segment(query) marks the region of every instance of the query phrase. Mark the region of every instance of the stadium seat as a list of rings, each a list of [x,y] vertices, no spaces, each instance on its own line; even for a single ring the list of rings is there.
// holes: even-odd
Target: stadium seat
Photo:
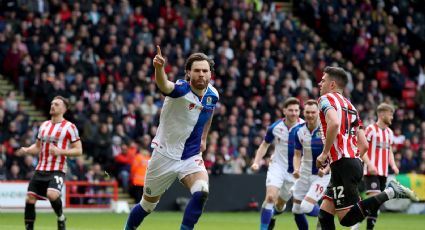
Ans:
[[[410,109],[414,109],[416,105],[414,100],[412,99],[407,99],[405,100],[406,106],[406,108]]]
[[[379,80],[377,81],[388,80],[388,72],[386,71],[377,71],[376,74],[376,79]]]
[[[410,80],[406,80],[405,85],[405,89],[416,89],[416,84],[415,82]]]
[[[402,91],[402,98],[405,100],[409,99],[413,99],[415,97],[416,93],[416,91],[414,90],[406,89]]]

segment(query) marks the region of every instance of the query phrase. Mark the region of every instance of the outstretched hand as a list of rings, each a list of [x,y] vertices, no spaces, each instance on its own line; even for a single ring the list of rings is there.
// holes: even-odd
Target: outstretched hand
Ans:
[[[162,57],[161,49],[159,45],[157,45],[157,53],[154,58],[153,60],[153,64],[155,68],[155,69],[159,69],[164,67],[165,63],[165,60],[163,56]]]

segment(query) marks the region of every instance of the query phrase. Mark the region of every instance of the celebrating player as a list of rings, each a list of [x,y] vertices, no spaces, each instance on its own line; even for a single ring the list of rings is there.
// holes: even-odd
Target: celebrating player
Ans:
[[[48,199],[58,218],[58,230],[65,230],[65,216],[63,215],[62,202],[60,197],[65,175],[67,169],[66,160],[67,156],[78,156],[82,154],[82,146],[76,126],[72,123],[64,119],[64,115],[68,108],[69,103],[66,99],[60,96],[56,96],[52,101],[50,111],[51,119],[43,122],[39,129],[36,143],[28,147],[22,147],[17,151],[16,155],[27,154],[39,154],[39,160],[34,174],[30,181],[26,198],[25,213],[25,226],[26,230],[33,230],[36,215],[35,210],[35,205],[38,199],[44,200]]]
[[[292,175],[293,171],[293,166],[292,162],[293,158],[295,142],[295,127],[304,121],[299,118],[300,112],[300,103],[298,99],[294,98],[288,98],[284,103],[284,112],[285,118],[279,120],[272,124],[268,129],[265,137],[258,149],[253,163],[251,167],[254,171],[259,169],[259,163],[266,153],[271,143],[274,142],[275,146],[275,151],[272,157],[272,161],[267,172],[266,187],[266,195],[261,212],[261,222],[260,229],[262,230],[273,229],[274,225],[275,219],[272,220],[273,215],[279,214],[284,211],[287,202],[291,197],[292,195],[290,190],[294,183],[294,179]]]
[[[305,123],[297,128],[295,138],[294,170],[293,174],[296,179],[298,179],[295,183],[293,191],[293,205],[292,212],[294,213],[295,219],[298,229],[303,230],[308,229],[308,223],[305,214],[312,216],[318,216],[320,208],[317,203],[322,197],[329,182],[330,176],[328,173],[330,169],[329,165],[325,168],[317,168],[315,163],[316,159],[323,150],[323,143],[321,137],[319,116],[318,103],[314,100],[309,100],[305,103],[304,112]]]
[[[337,215],[341,225],[346,226],[351,226],[361,221],[367,216],[377,211],[381,204],[390,199],[399,198],[408,198],[417,202],[418,199],[413,191],[392,180],[384,191],[376,195],[360,201],[359,195],[357,187],[363,175],[363,166],[359,159],[368,149],[367,141],[365,136],[360,118],[356,109],[342,94],[343,90],[348,82],[346,73],[342,68],[336,67],[326,67],[321,82],[319,83],[321,96],[318,101],[320,110],[320,118],[325,139],[323,152],[318,157],[316,161],[317,167],[322,167],[326,165],[329,157],[331,166],[331,180],[325,194],[319,215],[319,221],[322,229],[328,230],[335,229],[334,218],[334,213]]]
[[[369,148],[367,153],[361,158],[365,161],[364,175],[363,179],[366,185],[366,191],[368,197],[373,196],[378,194],[385,189],[388,173],[388,166],[390,164],[395,174],[398,174],[399,170],[394,161],[394,155],[391,147],[393,143],[394,137],[393,131],[388,127],[391,125],[393,117],[394,109],[391,105],[382,102],[377,108],[378,122],[371,124],[366,128],[366,138],[369,143]],[[367,218],[367,229],[373,229],[375,225],[378,215],[377,209],[375,212],[369,214]],[[359,223],[351,229],[358,229]]]
[[[165,60],[161,53],[161,49],[157,45],[157,53],[153,61],[155,72],[155,80],[160,91],[166,95],[160,118],[159,126],[155,137],[152,143],[154,150],[147,170],[143,196],[141,202],[134,207],[129,215],[125,229],[130,230],[136,229],[142,222],[146,216],[154,210],[161,196],[177,178],[191,191],[192,197],[186,208],[180,230],[193,229],[201,215],[209,193],[208,175],[202,159],[201,151],[205,150],[208,131],[211,125],[214,109],[219,98],[217,90],[209,83],[214,66],[214,62],[209,57],[202,53],[195,53],[189,56],[185,64],[186,80],[179,80],[175,83],[168,80],[164,70]]]

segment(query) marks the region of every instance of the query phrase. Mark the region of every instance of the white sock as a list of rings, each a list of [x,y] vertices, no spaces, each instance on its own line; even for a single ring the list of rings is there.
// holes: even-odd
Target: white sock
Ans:
[[[386,188],[384,191],[387,195],[389,199],[394,199],[395,195],[395,193],[393,189],[394,188]]]
[[[63,214],[59,217],[58,218],[59,221],[64,221],[65,220],[65,216]]]

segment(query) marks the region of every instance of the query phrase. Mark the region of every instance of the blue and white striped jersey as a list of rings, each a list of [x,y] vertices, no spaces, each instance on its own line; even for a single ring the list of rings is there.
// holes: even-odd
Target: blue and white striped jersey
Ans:
[[[321,130],[320,125],[315,128],[312,132],[307,128],[307,124],[306,123],[297,128],[296,132],[295,141],[295,149],[302,151],[302,155],[300,173],[306,173],[316,175],[318,174],[318,170],[316,166],[316,160],[323,150],[323,143],[321,135]]]
[[[281,119],[272,124],[268,129],[264,141],[270,145],[273,141],[275,145],[275,150],[271,160],[274,162],[282,162],[284,168],[287,168],[287,172],[292,173],[293,171],[293,159],[295,143],[295,130],[300,124],[305,123],[303,119],[299,118],[296,124],[289,128],[284,123],[285,119]]]
[[[192,91],[188,82],[184,80],[177,80],[174,90],[170,94],[166,96],[161,112],[159,126],[155,137],[152,142],[152,147],[161,154],[170,158],[178,160],[184,160],[200,153],[201,138],[206,123],[213,114],[213,112],[219,99],[219,95],[216,89],[210,83],[203,97],[199,97]]]

